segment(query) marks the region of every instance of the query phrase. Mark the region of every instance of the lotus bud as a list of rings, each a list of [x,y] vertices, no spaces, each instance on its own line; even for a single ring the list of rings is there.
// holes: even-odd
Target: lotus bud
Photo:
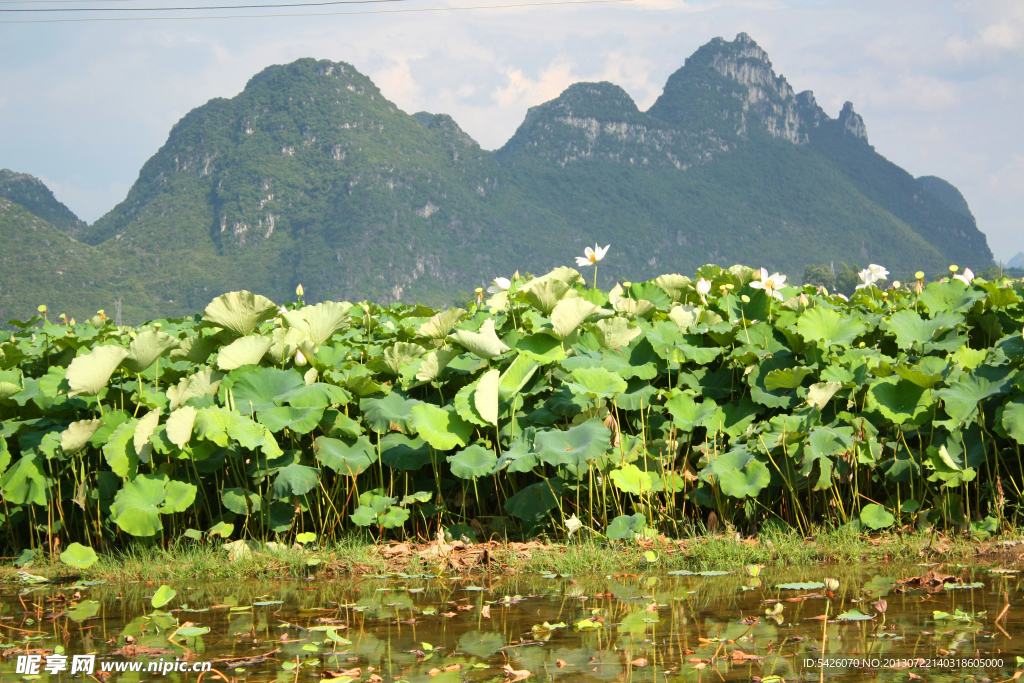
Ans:
[[[745,572],[752,577],[758,577],[763,566],[761,565],[751,564],[744,567]]]
[[[296,350],[294,360],[294,364],[299,367],[307,365],[307,360],[301,350]]]
[[[44,314],[47,312],[47,306],[44,304],[38,306],[37,311]]]
[[[801,292],[798,299],[800,306],[805,307],[809,305],[809,299],[805,293]]]
[[[70,320],[70,325],[72,326],[76,325],[76,321],[74,317],[73,316]]]
[[[825,586],[828,591],[834,591],[838,589],[839,585],[839,580],[832,578],[825,578],[824,581]]]
[[[887,602],[883,597],[877,601],[871,604],[875,611],[881,614],[885,614],[887,610]]]
[[[301,282],[296,288],[295,292],[298,297],[302,297],[304,294],[304,290],[301,284]]]

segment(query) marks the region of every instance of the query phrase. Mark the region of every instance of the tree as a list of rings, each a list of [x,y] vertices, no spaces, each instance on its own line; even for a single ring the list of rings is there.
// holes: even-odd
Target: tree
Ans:
[[[802,283],[806,285],[813,285],[817,287],[824,287],[830,291],[834,290],[837,278],[831,266],[829,265],[818,265],[806,264]]]

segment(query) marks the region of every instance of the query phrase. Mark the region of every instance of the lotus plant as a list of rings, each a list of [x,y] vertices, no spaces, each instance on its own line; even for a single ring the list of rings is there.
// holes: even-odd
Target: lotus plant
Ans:
[[[608,251],[610,244],[602,248],[597,243],[592,250],[589,246],[585,248],[584,257],[576,257],[577,266],[586,266],[592,264],[594,265],[594,283],[593,288],[597,288],[597,263],[603,260]]]
[[[973,272],[970,268],[965,268],[963,273],[957,273],[953,275],[952,279],[960,281],[969,286],[971,285],[975,276]]]

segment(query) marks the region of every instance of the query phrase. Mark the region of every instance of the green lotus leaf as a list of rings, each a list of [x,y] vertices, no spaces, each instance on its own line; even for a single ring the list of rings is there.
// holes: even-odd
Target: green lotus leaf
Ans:
[[[0,400],[5,400],[21,392],[24,389],[22,372],[17,369],[11,369],[7,370],[0,370]]]
[[[379,524],[387,529],[400,528],[410,518],[410,511],[401,507],[389,507],[386,513],[380,516]]]
[[[141,460],[148,462],[150,458],[148,450],[144,451],[149,444],[150,439],[159,424],[160,410],[156,409],[148,412],[139,420],[133,434],[133,444],[135,452],[139,455]]]
[[[782,590],[817,590],[825,587],[825,584],[821,582],[792,582],[790,583],[776,584],[775,588]]]
[[[154,609],[159,609],[170,603],[176,596],[177,592],[166,585],[161,585],[151,598],[151,603]]]
[[[745,394],[739,401],[727,404],[721,407],[722,417],[721,423],[713,423],[713,429],[719,429],[734,438],[746,433],[748,427],[753,424],[761,409]],[[705,420],[706,425],[709,420]]]
[[[83,600],[67,611],[67,617],[72,621],[79,623],[97,616],[100,611],[101,603],[96,600]]]
[[[367,437],[349,438],[339,439],[321,436],[314,439],[314,452],[316,461],[343,475],[354,477],[368,469],[377,459],[377,453]]]
[[[86,569],[90,567],[98,561],[98,557],[94,550],[90,547],[84,546],[76,542],[72,542],[65,551],[60,554],[60,558],[63,563],[80,569]]]
[[[380,440],[381,462],[389,468],[407,471],[415,471],[420,469],[424,466],[431,463],[430,449],[428,444],[423,440],[417,437],[410,438],[402,434],[393,433],[385,436]]]
[[[556,467],[561,466],[567,467],[578,477],[588,470],[588,464],[598,459],[611,447],[611,431],[600,419],[593,418],[565,430],[554,429],[537,432],[535,440],[535,449],[540,461]]]
[[[744,465],[738,468],[734,467],[727,469],[723,467],[717,468],[723,470],[715,476],[723,494],[735,498],[755,497],[771,482],[771,475],[766,465],[751,457]],[[716,459],[716,462],[731,454],[727,453]]]
[[[807,403],[814,406],[817,410],[823,411],[825,407],[831,400],[836,393],[843,387],[842,383],[829,381],[812,384],[808,389]]]
[[[488,426],[488,422],[480,415],[472,399],[477,386],[477,382],[473,382],[459,389],[454,399],[453,405],[457,414],[465,421],[480,427],[484,427]]]
[[[903,379],[926,389],[929,389],[944,378],[941,373],[927,373],[916,367],[910,367],[903,365],[899,365],[893,369],[897,375]]]
[[[11,460],[11,454],[6,441],[1,432],[0,434],[0,475],[2,475],[6,472]]]
[[[238,338],[230,344],[220,349],[217,359],[217,367],[224,372],[248,365],[257,365],[270,348],[273,342],[271,338],[258,335],[251,335]]]
[[[874,616],[860,612],[858,609],[854,608],[838,615],[836,619],[840,621],[864,621],[874,619]]]
[[[871,503],[862,508],[860,514],[860,519],[861,523],[870,528],[876,530],[892,526],[895,522],[895,517],[881,505]]]
[[[454,409],[448,410],[428,404],[421,404],[413,407],[410,411],[410,426],[417,434],[434,448],[443,451],[449,450],[467,445],[473,430],[472,425],[464,420],[455,413]]]
[[[794,363],[792,359],[786,358],[777,358],[773,357],[754,365],[747,376],[747,380],[751,388],[750,397],[757,403],[770,408],[792,409],[800,402],[796,391],[769,390],[765,383],[766,376],[776,369],[792,367]]]
[[[6,502],[19,505],[30,503],[42,506],[47,505],[47,483],[42,461],[39,455],[35,453],[25,453],[10,467],[0,479],[0,489]]]
[[[913,309],[904,309],[892,315],[886,325],[886,329],[895,335],[897,344],[901,349],[910,349],[913,345],[931,341],[938,332],[954,329],[958,323],[963,321],[960,316],[944,312],[936,314],[932,319],[924,319]]]
[[[868,326],[860,320],[844,315],[832,309],[819,306],[808,310],[802,314],[797,322],[797,330],[804,339],[822,342],[826,346],[849,346],[858,336],[867,332]]]
[[[172,480],[167,483],[166,490],[166,496],[162,504],[159,509],[162,514],[170,514],[184,512],[191,508],[195,500],[198,489],[195,485],[185,482],[176,480]]]
[[[564,339],[574,332],[587,318],[599,310],[598,306],[580,297],[561,299],[555,306],[551,313],[552,330],[557,338]]]
[[[205,363],[209,357],[217,347],[218,343],[214,337],[206,336],[208,337],[187,337],[181,340],[177,348],[170,351],[169,358],[172,362],[180,360],[184,360],[195,365],[201,365]]]
[[[443,371],[451,361],[459,355],[460,351],[456,349],[439,349],[425,355],[417,371],[415,376],[418,381],[425,382],[431,382],[437,380]]]
[[[534,359],[520,353],[501,375],[498,390],[500,400],[506,401],[520,392],[534,375],[540,364]]]
[[[804,447],[803,461],[799,473],[806,477],[811,477],[814,466],[817,462],[819,475],[812,485],[814,490],[823,490],[832,486],[833,461],[830,457],[850,451],[853,447],[853,441],[850,436],[839,431],[826,428],[820,428],[812,431],[809,435]]]
[[[234,530],[234,525],[232,524],[221,521],[211,527],[207,532],[211,536],[217,535],[225,539],[229,538],[232,534]]]
[[[498,459],[493,452],[477,444],[474,444],[446,458],[451,468],[451,473],[462,479],[474,479],[491,474]]]
[[[278,396],[277,400],[297,408],[326,408],[330,406],[345,405],[351,402],[352,396],[347,390],[339,386],[320,382],[309,384],[298,387]]]
[[[452,330],[461,317],[468,313],[464,309],[458,308],[452,308],[440,312],[431,317],[428,321],[419,326],[417,330],[417,335],[428,339],[437,340],[444,340]]]
[[[89,354],[81,355],[73,359],[67,369],[65,377],[70,388],[69,396],[85,395],[92,396],[98,395],[106,385],[114,371],[129,354],[126,350],[118,346],[108,345],[94,348]]]
[[[428,491],[418,491],[418,492],[405,496],[400,505],[407,506],[416,503],[424,503],[428,502],[433,498],[433,494]]]
[[[523,337],[515,343],[515,347],[520,353],[542,365],[546,365],[566,358],[565,352],[560,341],[545,333],[537,333]]]
[[[204,310],[203,320],[207,322],[230,331],[240,337],[244,337],[252,333],[261,322],[273,318],[277,313],[277,306],[267,298],[244,290],[227,293],[216,298]]]
[[[183,378],[174,386],[168,387],[167,392],[169,403],[168,410],[173,411],[184,405],[192,398],[202,398],[209,395],[216,395],[218,391],[223,374],[208,367],[190,376]]]
[[[928,456],[927,465],[933,472],[928,481],[941,481],[946,487],[959,487],[975,479],[977,472],[951,453],[944,444],[937,447],[931,446],[927,449]]]
[[[291,500],[293,496],[302,496],[318,487],[320,470],[295,463],[279,469],[273,484],[274,495],[279,500]]]
[[[384,350],[383,357],[383,362],[393,375],[401,376],[403,369],[411,364],[426,353],[426,349],[418,344],[407,342],[398,342]]]
[[[519,287],[516,298],[526,302],[546,316],[550,315],[555,307],[571,288],[571,284],[558,277],[553,277],[549,274],[531,280]]]
[[[363,413],[364,420],[369,427],[378,434],[384,434],[396,429],[406,433],[410,432],[410,411],[415,407],[423,403],[414,399],[407,399],[395,391],[382,398],[365,398],[360,400],[360,408]]]
[[[561,480],[556,477],[545,481],[538,482],[525,487],[505,501],[504,508],[509,514],[530,524],[535,524],[547,519],[549,512],[558,506],[557,501],[562,489]]]
[[[1024,400],[1020,399],[1016,400],[1006,405],[1003,412],[1001,423],[1008,435],[1020,444],[1024,444]]]
[[[646,525],[646,517],[641,513],[637,513],[632,515],[621,515],[614,518],[609,524],[606,536],[610,541],[631,540],[641,533]]]
[[[628,346],[631,341],[641,334],[641,328],[623,317],[614,317],[597,321],[594,325],[592,330],[600,346],[605,349],[613,350]]]
[[[1003,382],[994,382],[982,376],[971,374],[961,376],[961,378],[946,388],[937,390],[935,396],[942,399],[945,411],[955,421],[962,422],[971,416],[977,408],[980,401],[1002,392]]]
[[[134,447],[134,433],[139,421],[132,419],[118,425],[102,449],[106,461],[115,474],[122,478],[134,479],[136,475],[139,461],[139,457]]]
[[[194,425],[197,414],[196,409],[190,406],[184,406],[174,411],[168,418],[166,425],[166,435],[169,440],[180,449],[184,449],[185,445],[191,440]]]
[[[156,534],[162,530],[159,507],[165,500],[167,493],[166,489],[167,477],[163,476],[140,474],[134,480],[125,482],[116,495],[110,509],[114,521],[121,530],[134,536],[148,537]]]
[[[465,330],[458,330],[451,334],[448,338],[459,344],[473,354],[481,358],[490,359],[501,355],[510,350],[497,336],[495,332],[495,321],[489,317],[480,327],[478,333]]]
[[[491,631],[483,631],[475,630],[464,633],[459,639],[456,651],[465,653],[474,657],[485,659],[500,651],[506,644],[505,638],[502,634]]]
[[[292,359],[303,344],[308,342],[308,335],[298,329],[292,328],[275,327],[270,336],[271,344],[265,357],[274,365],[284,365],[288,360]]]
[[[575,393],[602,398],[613,398],[627,389],[627,382],[618,375],[600,367],[595,368],[578,368],[572,371],[572,381],[565,384]]]
[[[257,418],[260,423],[264,425],[273,433],[281,432],[286,428],[297,434],[306,434],[312,431],[320,422],[323,417],[324,407],[317,407],[303,408],[288,406],[281,406],[268,409],[258,413]]]
[[[186,626],[182,626],[175,631],[175,634],[179,637],[188,638],[192,638],[204,635],[210,632],[210,627]]]
[[[945,311],[965,311],[971,308],[974,303],[986,297],[986,293],[982,291],[977,291],[956,280],[951,280],[945,283],[939,282],[931,282],[920,295],[920,299],[933,314]]]
[[[73,454],[78,452],[88,444],[93,436],[103,423],[97,419],[95,420],[83,420],[70,424],[67,428],[61,435],[61,447],[64,452],[68,454]]]
[[[679,274],[666,274],[660,276],[653,281],[655,285],[661,288],[664,292],[674,303],[682,300],[688,292],[694,291],[693,282],[690,278]]]
[[[539,458],[532,450],[530,445],[523,437],[514,440],[508,449],[503,452],[495,464],[492,474],[504,469],[510,472],[529,472],[539,464]]]
[[[646,381],[638,378],[630,379],[627,385],[626,390],[615,397],[615,405],[622,410],[637,410],[646,409],[658,392],[657,388]]]
[[[910,483],[917,480],[921,472],[921,466],[917,459],[916,453],[909,452],[901,446],[895,453],[892,459],[881,462],[879,467],[889,481],[901,483]]]
[[[241,375],[231,386],[231,391],[235,409],[244,416],[276,407],[283,396],[306,385],[303,377],[298,371],[260,367]]]
[[[791,367],[793,368],[777,369],[773,370],[765,375],[764,384],[769,391],[790,390],[800,387],[805,377],[809,375],[813,374],[813,369],[804,367]]]
[[[338,332],[346,330],[350,325],[350,314],[351,304],[345,302],[341,303],[333,302],[322,302],[315,305],[303,307],[297,310],[286,311],[282,316],[285,326],[300,332],[315,345],[323,344]]]
[[[902,424],[916,420],[930,409],[932,402],[932,396],[930,391],[911,382],[890,376],[877,381],[869,389],[868,403],[870,407],[876,407],[883,416],[897,424]]]
[[[686,394],[677,394],[667,401],[665,405],[671,415],[676,426],[684,432],[690,432],[714,416],[718,407],[714,400],[706,399],[701,403],[697,403],[692,395]]]
[[[377,522],[377,513],[371,508],[367,506],[359,506],[350,516],[351,521],[358,526],[365,527],[371,526]]]
[[[635,495],[640,495],[653,489],[654,483],[652,476],[647,472],[642,471],[634,464],[630,463],[610,472],[609,477],[614,484],[619,490]]]
[[[234,487],[224,489],[221,493],[221,499],[225,508],[234,513],[239,515],[246,516],[252,512],[259,512],[262,506],[262,498],[256,493],[242,488]]]
[[[144,330],[136,335],[129,345],[127,357],[123,360],[122,365],[128,372],[135,374],[142,373],[156,362],[156,360],[169,351],[178,347],[180,341],[164,332],[156,330]]]
[[[499,387],[501,379],[501,375],[499,369],[492,369],[480,376],[473,394],[473,402],[478,414],[489,424],[497,426],[498,420]]]

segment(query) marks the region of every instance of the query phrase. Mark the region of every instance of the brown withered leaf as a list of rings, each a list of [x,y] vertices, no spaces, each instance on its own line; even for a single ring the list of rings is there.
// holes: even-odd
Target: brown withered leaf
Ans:
[[[522,670],[516,670],[507,664],[502,668],[506,673],[505,683],[512,683],[523,680],[532,676],[532,672],[524,669]]]

